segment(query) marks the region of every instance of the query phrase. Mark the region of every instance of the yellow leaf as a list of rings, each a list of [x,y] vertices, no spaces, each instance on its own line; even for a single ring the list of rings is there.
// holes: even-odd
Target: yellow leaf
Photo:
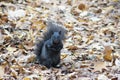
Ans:
[[[108,61],[112,61],[113,58],[112,53],[112,48],[109,46],[105,46],[104,53],[104,58],[103,56],[104,60]]]
[[[24,80],[31,80],[31,79],[26,77],[24,78],[22,79]]]
[[[63,59],[67,57],[67,54],[63,53],[65,54],[61,54],[61,59]]]
[[[71,30],[73,30],[73,24],[71,23],[65,23],[64,26],[67,26],[65,27]]]

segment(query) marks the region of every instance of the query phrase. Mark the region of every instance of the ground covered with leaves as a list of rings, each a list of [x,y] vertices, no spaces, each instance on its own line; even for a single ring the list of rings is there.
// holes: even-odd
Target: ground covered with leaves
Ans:
[[[0,0],[0,80],[120,80],[120,0]],[[64,42],[64,47],[61,52],[61,68],[53,68],[47,69],[47,68],[36,63],[34,51],[36,42],[39,40],[43,33],[46,29],[46,21],[50,19],[62,25],[66,28],[68,32],[66,36],[68,37]]]

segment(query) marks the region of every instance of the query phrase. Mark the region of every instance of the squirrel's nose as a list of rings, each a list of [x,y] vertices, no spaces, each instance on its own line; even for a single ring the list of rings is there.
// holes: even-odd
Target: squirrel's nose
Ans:
[[[59,43],[59,39],[58,41],[57,39],[53,41],[53,43],[58,44]]]

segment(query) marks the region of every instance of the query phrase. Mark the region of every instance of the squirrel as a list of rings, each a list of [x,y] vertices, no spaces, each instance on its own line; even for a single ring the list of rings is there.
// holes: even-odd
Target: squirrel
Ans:
[[[36,57],[41,65],[43,65],[47,67],[48,68],[53,67],[57,67],[57,66],[60,62],[60,52],[63,47],[63,41],[65,38],[66,29],[62,27],[62,26],[52,22],[48,22],[47,27],[47,31],[43,33],[43,36],[42,40],[41,40],[37,43],[35,51]]]

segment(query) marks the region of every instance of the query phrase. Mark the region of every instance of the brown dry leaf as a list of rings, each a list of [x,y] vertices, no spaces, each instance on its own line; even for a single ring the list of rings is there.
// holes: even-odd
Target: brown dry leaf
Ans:
[[[65,27],[71,30],[73,30],[73,24],[71,23],[65,23],[64,26],[67,26]]]
[[[31,21],[33,22],[32,27],[32,29],[35,29],[40,30],[44,28],[46,26],[43,21],[39,20],[40,21],[36,20]]]
[[[93,72],[100,71],[101,73],[102,69],[108,69],[106,67],[106,63],[101,61],[98,61],[94,63],[94,67],[92,68],[94,68]]]
[[[4,76],[2,75],[6,74],[4,72],[4,68],[5,70],[4,66],[0,66],[0,78]]]
[[[81,65],[80,68],[86,68],[90,66],[87,65]]]
[[[88,19],[77,18],[78,21],[81,22],[88,22]]]
[[[61,59],[63,59],[67,57],[67,54],[63,53],[65,54],[61,54]]]
[[[12,35],[9,31],[5,30],[4,30],[7,35],[8,36],[13,39],[13,33]]]
[[[25,40],[24,47],[27,51],[28,50],[33,49],[34,44],[33,41],[26,41]],[[32,38],[30,39],[32,40]]]
[[[80,3],[78,7],[78,9],[82,10],[83,11],[87,9],[86,5],[82,3]]]
[[[20,73],[24,74],[22,73],[25,73],[25,71],[22,65],[21,67],[18,63],[17,65],[13,65],[12,64],[11,69],[16,70],[17,69]],[[11,75],[15,75],[14,76],[17,75],[17,72],[13,71],[15,72],[11,73]],[[16,77],[17,77],[18,76],[16,76]]]
[[[11,69],[11,76],[15,77],[16,79],[18,74],[14,69],[13,69]]]
[[[35,60],[35,56],[28,56],[30,57],[26,57],[28,58],[27,60],[28,64],[29,62],[33,62]]]
[[[6,42],[12,39],[11,38],[11,37],[7,35],[3,35],[5,36],[3,37]]]
[[[94,37],[93,34],[92,36],[91,34],[88,38],[87,42],[85,43],[89,43],[91,39],[92,41]]]
[[[104,53],[104,58],[103,56],[104,60],[108,61],[112,61],[113,58],[112,53],[112,48],[109,46],[105,46]]]
[[[67,47],[69,51],[70,50],[77,50],[79,48],[77,46],[73,45]]]
[[[0,15],[0,25],[2,23],[3,24],[7,22],[8,22],[8,16],[6,15]]]
[[[72,0],[67,0],[66,4],[67,3],[69,5],[73,4],[72,3]]]

